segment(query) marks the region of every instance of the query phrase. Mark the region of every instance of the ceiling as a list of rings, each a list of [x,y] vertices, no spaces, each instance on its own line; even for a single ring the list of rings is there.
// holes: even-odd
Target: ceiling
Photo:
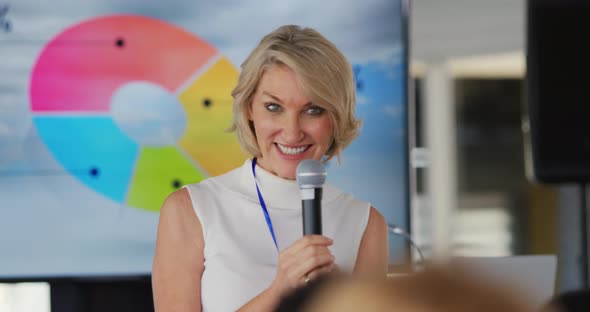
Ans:
[[[510,53],[521,55],[524,50],[526,21],[525,16],[526,0],[411,0],[410,33],[411,55],[413,59],[426,63],[468,57],[483,55],[487,56],[499,53],[503,55]]]

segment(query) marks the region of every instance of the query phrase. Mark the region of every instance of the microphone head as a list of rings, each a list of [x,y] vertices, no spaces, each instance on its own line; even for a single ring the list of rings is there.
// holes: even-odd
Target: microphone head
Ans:
[[[307,159],[300,162],[296,169],[296,179],[300,189],[321,188],[326,180],[327,173],[321,161],[311,159]]]

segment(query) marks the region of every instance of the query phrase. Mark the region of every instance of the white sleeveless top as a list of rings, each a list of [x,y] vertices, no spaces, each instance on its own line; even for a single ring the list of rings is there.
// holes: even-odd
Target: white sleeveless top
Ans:
[[[201,281],[201,297],[203,311],[235,311],[270,286],[275,276],[278,259],[278,253],[269,230],[259,201],[253,176],[251,160],[247,160],[244,165],[223,175],[207,179],[197,184],[187,185],[193,206],[202,226],[204,241],[204,270]],[[360,243],[368,221],[370,204],[362,202],[326,183],[323,188],[322,211],[323,235],[333,239],[334,243],[329,248],[335,257],[335,262],[341,270],[351,272],[354,267]],[[283,179],[272,174],[257,166],[256,171],[256,179],[271,218],[279,250],[287,248],[302,236],[301,196],[296,181]]]

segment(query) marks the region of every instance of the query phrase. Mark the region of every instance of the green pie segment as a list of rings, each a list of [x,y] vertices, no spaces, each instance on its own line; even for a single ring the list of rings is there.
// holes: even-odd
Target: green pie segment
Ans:
[[[204,179],[205,175],[198,170],[176,147],[172,146],[166,147],[142,147],[136,163],[135,172],[132,178],[127,196],[127,204],[131,206],[143,208],[150,211],[158,211],[166,198],[170,193],[184,185],[198,182]]]

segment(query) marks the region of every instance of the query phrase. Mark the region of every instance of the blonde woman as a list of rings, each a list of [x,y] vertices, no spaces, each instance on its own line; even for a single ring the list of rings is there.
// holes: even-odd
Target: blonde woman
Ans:
[[[337,269],[344,272],[385,274],[387,265],[387,227],[383,217],[376,209],[327,183],[323,195],[323,235],[302,236],[301,200],[295,178],[296,166],[304,159],[328,160],[335,156],[339,158],[341,152],[357,135],[360,123],[355,117],[355,86],[351,66],[336,46],[313,29],[289,25],[279,28],[264,37],[241,66],[241,74],[233,93],[233,128],[241,145],[252,157],[241,166],[227,173],[180,189],[167,198],[161,210],[152,279],[156,311],[272,311],[286,294],[323,274]]]

